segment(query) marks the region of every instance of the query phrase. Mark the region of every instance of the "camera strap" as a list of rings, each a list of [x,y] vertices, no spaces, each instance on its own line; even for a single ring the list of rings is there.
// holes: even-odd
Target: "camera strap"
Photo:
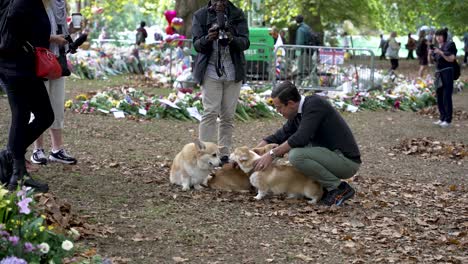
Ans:
[[[222,47],[219,42],[219,40],[216,40],[217,50],[217,54],[216,67],[216,72],[219,78],[220,77],[224,75],[222,74],[225,74],[225,70],[222,59],[221,53],[222,53],[221,49]]]

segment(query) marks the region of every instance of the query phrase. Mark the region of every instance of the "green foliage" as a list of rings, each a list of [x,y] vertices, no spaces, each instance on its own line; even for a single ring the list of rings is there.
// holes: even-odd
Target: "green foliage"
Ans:
[[[342,28],[344,21],[349,21],[359,29],[376,29],[386,31],[396,31],[401,34],[411,31],[415,32],[418,27],[425,25],[439,27],[448,26],[452,33],[459,34],[468,31],[468,17],[465,12],[468,8],[468,1],[452,0],[417,0],[413,1],[401,0],[371,0],[367,1],[355,0],[342,1],[338,0],[298,0],[294,1],[284,0],[261,0],[264,20],[267,25],[274,25],[285,28],[291,20],[298,14],[304,15],[306,21],[317,31],[325,29]],[[112,29],[110,34],[127,29],[134,30],[142,19],[149,25],[158,24],[164,27],[166,23],[163,15],[164,11],[175,7],[175,0],[116,0],[112,1],[102,1],[94,5],[105,8],[102,14],[93,14],[91,6],[83,6],[82,12],[89,20],[94,28],[98,31],[104,25]],[[246,11],[251,9],[252,0],[232,0],[232,2]],[[76,2],[81,0],[73,0],[71,4],[72,8]],[[188,2],[193,0],[183,0]]]

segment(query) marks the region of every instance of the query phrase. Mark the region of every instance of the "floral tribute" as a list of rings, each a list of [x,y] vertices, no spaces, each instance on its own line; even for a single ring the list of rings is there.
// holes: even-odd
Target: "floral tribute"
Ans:
[[[0,263],[4,264],[17,263],[63,263],[65,259],[73,256],[75,248],[73,243],[66,235],[55,231],[53,226],[46,226],[46,217],[37,213],[35,206],[36,203],[33,197],[31,188],[25,187],[18,191],[9,193],[4,187],[0,185]]]

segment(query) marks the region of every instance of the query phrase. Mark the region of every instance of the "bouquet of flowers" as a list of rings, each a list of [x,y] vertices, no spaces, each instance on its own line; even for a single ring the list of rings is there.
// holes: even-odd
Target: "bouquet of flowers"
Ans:
[[[32,190],[28,187],[24,187],[16,193],[9,193],[0,184],[0,263],[61,263],[64,259],[73,255],[74,249],[74,244],[64,235],[53,232],[54,227],[45,225],[45,216],[40,215],[34,211],[34,206],[35,202],[32,194]]]

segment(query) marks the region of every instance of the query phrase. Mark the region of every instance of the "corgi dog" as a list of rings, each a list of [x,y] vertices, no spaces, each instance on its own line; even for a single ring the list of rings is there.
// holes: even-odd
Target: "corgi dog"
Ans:
[[[276,194],[287,193],[291,197],[304,196],[310,200],[309,203],[317,203],[321,198],[323,194],[323,190],[320,184],[304,175],[295,168],[293,166],[283,165],[272,163],[269,167],[262,171],[253,171],[255,162],[261,157],[256,153],[246,147],[235,148],[235,151],[231,154],[230,159],[238,163],[240,168],[246,173],[250,175],[250,182],[258,191],[258,192],[254,199],[261,200],[270,191]]]
[[[181,185],[183,191],[189,190],[192,186],[196,189],[201,189],[202,185],[207,185],[209,178],[209,174],[211,173],[212,169],[221,165],[221,161],[218,152],[218,147],[215,143],[207,142],[203,142],[197,139],[192,143],[186,144],[180,152],[175,157],[172,164],[170,174],[170,182],[173,184]]]
[[[232,162],[226,164],[221,168],[217,170],[212,174],[212,178],[208,182],[208,187],[218,190],[231,191],[250,191],[252,188],[248,175]],[[269,144],[262,147],[252,149],[256,154],[262,155],[268,152],[272,149],[278,146],[277,144]]]
[[[249,179],[249,175],[244,172],[239,168],[232,163],[227,163],[221,168],[217,170],[213,173],[208,181],[208,187],[212,189],[228,191],[249,191],[252,187]]]

